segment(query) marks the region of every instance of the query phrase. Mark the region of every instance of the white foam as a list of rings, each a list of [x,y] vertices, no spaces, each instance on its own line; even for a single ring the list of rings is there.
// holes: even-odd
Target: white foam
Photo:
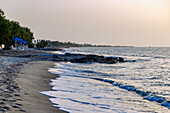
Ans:
[[[64,51],[56,51],[51,53],[62,55],[66,54],[65,53]]]
[[[43,93],[50,96],[56,98],[51,98],[50,101],[55,105],[53,106],[58,107],[62,110],[65,110],[71,113],[82,113],[86,112],[95,113],[115,113],[119,112],[136,113],[140,113],[140,109],[141,110],[145,109],[152,110],[152,107],[157,107],[159,108],[161,106],[154,104],[153,103],[151,108],[151,103],[147,101],[142,99],[139,95],[135,95],[134,93],[129,93],[128,91],[121,89],[117,87],[113,87],[113,85],[104,82],[86,78],[82,78],[69,76],[60,76],[62,77],[55,79],[57,80],[52,80],[53,90],[55,91],[41,92]]]

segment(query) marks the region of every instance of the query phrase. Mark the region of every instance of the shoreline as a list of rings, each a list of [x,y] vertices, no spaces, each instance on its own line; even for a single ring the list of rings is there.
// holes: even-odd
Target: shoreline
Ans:
[[[18,105],[21,104],[23,110],[18,110],[15,108],[10,109],[8,112],[9,113],[21,113],[25,112],[32,113],[67,113],[64,111],[62,111],[57,108],[53,107],[51,102],[49,100],[50,97],[41,94],[38,92],[44,91],[48,91],[52,90],[52,86],[50,86],[50,80],[59,77],[59,76],[51,74],[48,72],[48,68],[52,67],[53,66],[55,62],[51,61],[32,61],[27,64],[23,64],[23,68],[22,66],[19,74],[17,74],[18,76],[15,80],[17,84],[18,84],[20,89],[19,93],[20,95],[21,101],[18,101]]]
[[[52,86],[49,85],[51,79],[55,79],[60,76],[54,75],[48,72],[48,68],[53,67],[55,62],[63,62],[84,63],[94,62],[103,63],[108,63],[110,64],[120,62],[125,62],[123,61],[125,60],[120,57],[106,57],[97,55],[89,54],[91,55],[81,54],[75,54],[65,53],[64,55],[56,54],[46,51],[42,51],[38,50],[34,51],[13,51],[7,50],[9,51],[0,51],[0,101],[1,99],[0,106],[0,112],[4,113],[8,112],[9,113],[21,113],[25,112],[32,113],[68,113],[65,111],[59,110],[59,108],[57,108],[53,107],[51,102],[47,99],[51,98],[47,96],[39,93],[39,92],[52,90]]]

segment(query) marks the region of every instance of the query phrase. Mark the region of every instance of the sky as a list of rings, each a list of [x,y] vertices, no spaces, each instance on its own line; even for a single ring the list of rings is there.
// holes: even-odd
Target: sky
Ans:
[[[17,21],[23,26],[29,27],[33,31],[35,39],[42,39],[62,41],[68,41],[80,43],[101,44],[111,45],[142,46],[157,46],[170,47],[170,0],[0,0],[0,8],[4,11],[6,16],[8,19]]]

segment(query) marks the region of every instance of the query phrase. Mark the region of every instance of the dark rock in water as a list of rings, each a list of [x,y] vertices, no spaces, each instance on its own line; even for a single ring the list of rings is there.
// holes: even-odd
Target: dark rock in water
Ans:
[[[96,63],[94,62],[99,63],[106,63],[111,64],[119,62],[125,62],[123,58],[119,57],[105,57],[101,55],[87,54],[89,55],[85,54],[79,54],[65,53],[64,55],[62,54],[63,55],[52,54],[52,56],[45,56],[47,57],[43,60],[57,61],[58,62],[62,61],[60,62],[65,61],[63,62],[67,61],[66,62],[68,61],[69,63],[69,61],[73,63]]]
[[[65,53],[65,56],[69,56],[73,54],[67,53]]]
[[[70,62],[75,63],[87,63],[87,59],[81,58],[74,58],[76,59],[71,59]]]
[[[70,60],[65,58],[63,59],[61,60],[63,61],[68,61]]]
[[[59,60],[59,56],[54,54],[53,57],[54,58],[58,58]]]
[[[119,57],[119,62],[125,62],[123,58],[121,57]]]
[[[104,56],[94,55],[82,55],[81,53],[80,57],[73,57],[71,60],[70,58],[70,62],[75,63],[95,63],[93,62],[100,63],[104,63],[113,64],[119,62],[124,62],[124,59],[120,57],[107,57],[105,58]],[[67,53],[67,56],[71,56],[71,54],[69,53]]]
[[[107,57],[105,60],[105,62],[111,64],[119,62],[118,61],[118,59],[116,58],[111,57]]]

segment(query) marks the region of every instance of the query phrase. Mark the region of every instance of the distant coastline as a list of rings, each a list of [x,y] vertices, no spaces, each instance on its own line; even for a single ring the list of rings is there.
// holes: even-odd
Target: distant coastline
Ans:
[[[54,41],[46,40],[47,44],[48,42],[47,47],[67,47],[65,48],[69,47],[67,48],[72,47],[135,47],[133,46],[124,46],[118,45],[114,46],[110,45],[100,45],[86,44],[88,43],[81,44],[73,42],[68,41],[68,42]]]

